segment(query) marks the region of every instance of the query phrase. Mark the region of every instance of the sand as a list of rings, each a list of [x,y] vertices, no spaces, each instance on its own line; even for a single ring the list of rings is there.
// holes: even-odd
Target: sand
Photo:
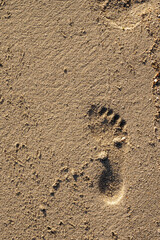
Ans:
[[[0,157],[1,180],[0,185],[0,235],[2,240],[105,240],[160,240],[160,172],[160,102],[159,98],[160,74],[160,49],[159,42],[160,22],[159,0],[114,0],[110,1],[96,0],[39,0],[16,0],[0,0]]]

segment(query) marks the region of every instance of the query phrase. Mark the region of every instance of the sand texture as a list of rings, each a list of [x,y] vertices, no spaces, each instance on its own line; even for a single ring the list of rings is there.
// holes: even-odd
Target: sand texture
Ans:
[[[160,240],[160,103],[160,0],[16,0],[0,0],[0,157],[0,239],[5,240],[134,240]]]

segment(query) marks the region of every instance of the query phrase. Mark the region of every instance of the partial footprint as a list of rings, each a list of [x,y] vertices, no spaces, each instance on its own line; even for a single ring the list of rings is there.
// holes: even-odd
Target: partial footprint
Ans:
[[[145,15],[154,7],[152,1],[153,0],[95,0],[95,3],[102,11],[103,16],[107,19],[105,20],[114,27],[122,29],[132,29],[139,25]]]
[[[155,105],[157,111],[154,119],[154,128],[157,139],[160,141],[160,72],[158,73],[157,73],[153,80],[152,90],[153,94],[153,98]]]
[[[97,141],[98,154],[95,158],[96,161],[100,161],[102,164],[102,171],[100,174],[98,185],[100,193],[104,195],[106,200],[108,204],[115,204],[119,202],[122,198],[124,194],[125,184],[125,179],[123,171],[123,165],[125,158],[125,153],[127,144],[127,140],[126,121],[121,118],[119,114],[114,112],[113,109],[105,107],[99,107],[93,104],[88,112],[90,123],[89,127],[93,135]]]

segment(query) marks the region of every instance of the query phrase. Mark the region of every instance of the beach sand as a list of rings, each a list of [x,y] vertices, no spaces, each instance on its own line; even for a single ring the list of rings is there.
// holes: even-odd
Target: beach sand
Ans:
[[[160,21],[159,0],[153,0],[111,0],[74,0],[31,0],[0,0],[0,157],[1,180],[0,215],[0,231],[2,240],[110,240],[160,240],[160,170],[160,73],[160,47],[159,43]]]

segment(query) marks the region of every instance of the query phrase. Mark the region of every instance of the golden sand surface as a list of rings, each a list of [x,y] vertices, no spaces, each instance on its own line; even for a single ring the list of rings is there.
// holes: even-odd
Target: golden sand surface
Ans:
[[[160,47],[159,43],[160,21],[160,0],[16,0],[0,0],[0,167],[1,173],[0,190],[0,239],[5,240],[134,240],[160,240],[160,99]]]

